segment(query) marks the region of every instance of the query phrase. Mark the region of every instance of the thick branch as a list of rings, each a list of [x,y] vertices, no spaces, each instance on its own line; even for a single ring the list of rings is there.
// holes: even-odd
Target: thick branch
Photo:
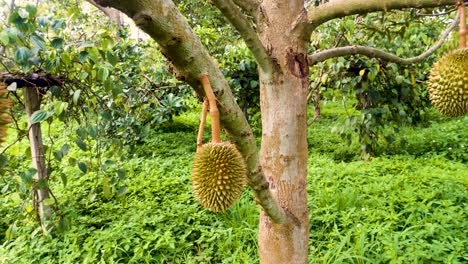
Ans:
[[[452,23],[450,25],[441,35],[440,39],[430,48],[421,54],[415,57],[407,58],[402,58],[390,53],[386,52],[382,50],[370,47],[362,46],[349,46],[330,49],[318,52],[308,57],[308,61],[311,66],[319,62],[324,61],[331,58],[345,56],[360,54],[372,58],[379,58],[385,61],[388,61],[400,64],[410,64],[419,62],[425,59],[434,53],[443,43],[457,24],[460,16],[460,12],[458,12]]]
[[[246,43],[249,48],[252,52],[257,61],[264,72],[271,72],[273,65],[271,59],[268,55],[266,50],[252,26],[250,24],[247,17],[241,12],[240,8],[236,6],[232,0],[213,0],[213,2],[217,7],[238,31]]]
[[[273,197],[269,188],[262,188],[269,185],[264,177],[257,177],[260,167],[257,146],[252,131],[234,97],[226,80],[214,61],[180,12],[171,0],[95,0],[99,5],[110,6],[120,10],[134,20],[138,26],[152,37],[158,44],[161,51],[174,66],[173,73],[178,79],[183,80],[192,86],[199,95],[204,96],[204,92],[199,80],[200,74],[207,74],[210,78],[211,85],[221,106],[220,111],[221,124],[231,141],[235,144],[246,160],[249,173],[249,179],[250,185],[255,192],[255,196],[262,199],[262,205],[265,211],[274,222],[280,223],[284,222],[286,217],[284,211]]]
[[[384,11],[388,11],[393,9],[416,8],[427,8],[448,5],[454,5],[458,0],[411,0],[413,1],[405,0],[335,0],[322,5],[316,8],[310,7],[308,11],[308,18],[309,22],[308,33],[310,33],[318,26],[330,20],[356,14],[366,14],[371,12]]]

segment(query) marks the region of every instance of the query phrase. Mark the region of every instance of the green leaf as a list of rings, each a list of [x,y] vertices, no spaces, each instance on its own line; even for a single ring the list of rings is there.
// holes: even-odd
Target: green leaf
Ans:
[[[64,156],[68,154],[70,148],[69,144],[64,144],[61,148],[61,152],[62,152]]]
[[[404,80],[404,76],[400,75],[397,75],[395,79],[398,84],[401,84]]]
[[[86,60],[88,56],[88,52],[86,51],[81,51],[78,56],[79,61],[82,63]]]
[[[1,169],[7,166],[8,162],[8,156],[4,155],[5,154],[0,154],[0,169]]]
[[[85,163],[81,162],[78,163],[78,167],[83,173],[87,173],[87,165]]]
[[[117,170],[117,174],[120,180],[124,180],[126,177],[126,171],[123,169],[121,168]]]
[[[73,95],[73,102],[76,106],[78,103],[78,102],[81,92],[81,90],[76,90]]]
[[[51,41],[51,46],[55,48],[56,49],[61,48],[63,45],[65,41],[63,38],[57,37],[55,38]]]
[[[31,41],[35,47],[39,48],[41,50],[46,50],[46,46],[44,38],[35,33],[34,32],[31,36]]]
[[[29,4],[26,6],[26,10],[29,14],[30,19],[31,18],[35,17],[37,13],[37,9],[36,5]]]
[[[37,171],[35,168],[30,168],[25,171],[26,172],[21,173],[20,178],[21,176],[22,181],[26,184],[31,184],[33,182],[33,178]]]
[[[34,124],[39,123],[47,119],[49,116],[48,112],[47,112],[43,110],[37,110],[39,111],[35,111],[31,116],[31,124]]]
[[[254,80],[251,80],[250,83],[251,88],[256,88],[258,86],[258,82]]]
[[[29,13],[25,10],[24,9],[20,9],[18,10],[18,14],[21,18],[25,19],[29,17]]]
[[[64,102],[63,102],[58,101],[54,103],[54,107],[55,113],[56,116],[60,116],[63,112],[65,110],[68,108],[68,103]]]
[[[61,161],[63,158],[63,153],[60,151],[55,151],[53,155],[54,155],[55,158],[59,161]]]
[[[108,78],[109,74],[109,70],[106,68],[99,68],[97,76],[99,80],[104,81]]]
[[[77,139],[75,142],[80,149],[84,151],[87,151],[87,147],[86,143],[82,140],[81,139]]]
[[[119,62],[119,58],[115,55],[114,54],[113,52],[109,51],[108,50],[106,54],[108,62],[113,66],[114,66]]]
[[[118,196],[123,196],[121,195],[125,194],[126,190],[127,190],[127,186],[121,186],[118,188],[117,195]]]
[[[77,136],[82,139],[86,139],[88,136],[88,130],[85,128],[81,127],[77,129],[76,132]]]
[[[97,128],[96,126],[92,126],[88,128],[88,131],[91,138],[96,139],[97,135]]]
[[[15,54],[15,60],[19,63],[21,64],[27,61],[31,56],[31,52],[28,48],[24,47],[20,47],[16,49]]]
[[[0,40],[1,44],[6,46],[7,44],[8,46],[9,40],[9,36],[7,32],[6,31],[2,31],[1,33],[0,31]]]

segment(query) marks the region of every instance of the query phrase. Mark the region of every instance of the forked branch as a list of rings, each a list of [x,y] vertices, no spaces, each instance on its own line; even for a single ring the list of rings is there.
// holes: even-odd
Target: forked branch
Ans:
[[[421,54],[417,56],[409,58],[402,58],[388,52],[375,48],[364,46],[349,46],[334,48],[318,52],[309,56],[308,61],[311,66],[319,62],[324,61],[331,58],[338,57],[360,54],[372,58],[379,58],[385,61],[387,61],[405,65],[419,62],[425,59],[434,53],[444,42],[451,32],[456,26],[460,16],[460,12],[457,12],[457,15],[449,26],[441,35],[440,39],[431,47]]]
[[[243,14],[240,8],[231,0],[213,0],[214,5],[221,11],[230,22],[237,30],[253,54],[260,66],[264,72],[269,72],[272,70],[273,64],[266,50],[252,26],[249,22],[249,18]]]

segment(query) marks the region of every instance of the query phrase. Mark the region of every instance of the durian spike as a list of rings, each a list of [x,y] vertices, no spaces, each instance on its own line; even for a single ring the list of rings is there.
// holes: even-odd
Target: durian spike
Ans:
[[[459,4],[460,19],[459,36],[459,40],[460,48],[465,48],[466,46],[467,24],[466,26],[466,13],[464,0],[460,0],[458,4]]]
[[[200,80],[204,89],[206,97],[208,98],[209,105],[210,109],[210,113],[212,128],[212,142],[215,143],[221,143],[221,132],[219,116],[219,111],[217,107],[217,101],[213,91],[211,87],[210,82],[208,78],[208,75],[204,74],[200,75]]]
[[[200,124],[198,132],[197,141],[197,154],[203,144],[203,139],[204,127],[206,122],[206,118],[208,109],[208,102],[205,96],[204,101],[202,107],[201,117]]]

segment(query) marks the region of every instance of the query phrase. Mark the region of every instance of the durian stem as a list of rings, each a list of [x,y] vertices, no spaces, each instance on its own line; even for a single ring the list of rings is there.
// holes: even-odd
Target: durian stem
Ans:
[[[219,111],[217,107],[216,97],[215,96],[210,84],[208,77],[208,75],[204,74],[200,75],[200,80],[204,89],[206,97],[208,98],[209,105],[210,109],[210,113],[212,129],[212,142],[215,143],[221,143],[221,138],[220,133],[221,135]]]
[[[467,33],[466,16],[465,4],[463,0],[459,2],[460,21],[459,34],[459,40],[460,48],[466,48],[466,37]]]
[[[206,98],[205,98],[203,103],[202,108],[200,124],[198,132],[197,141],[197,152],[199,152],[199,150],[203,144],[203,139],[204,127],[206,122],[206,118],[208,109],[208,102]]]

